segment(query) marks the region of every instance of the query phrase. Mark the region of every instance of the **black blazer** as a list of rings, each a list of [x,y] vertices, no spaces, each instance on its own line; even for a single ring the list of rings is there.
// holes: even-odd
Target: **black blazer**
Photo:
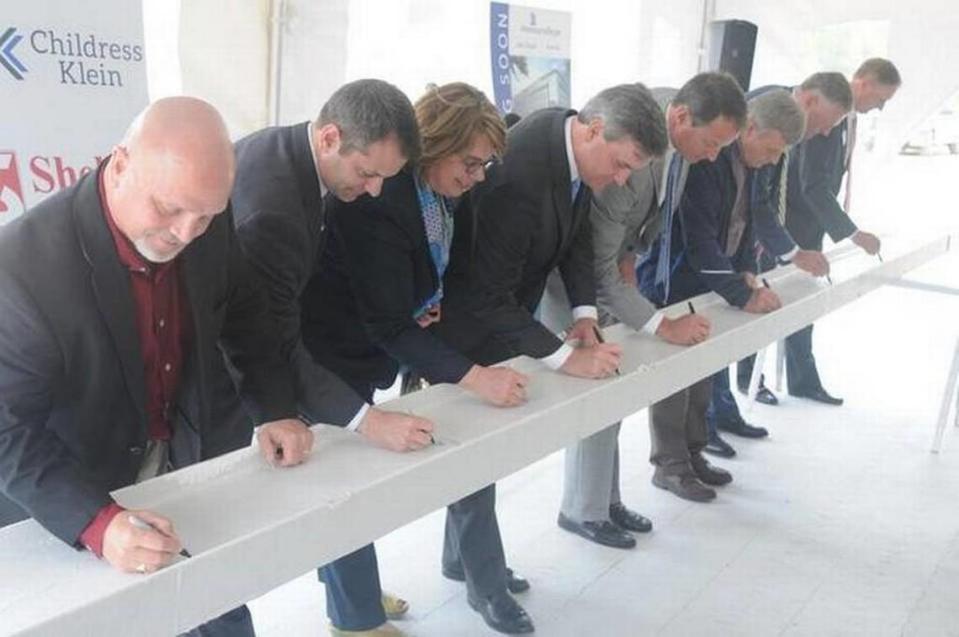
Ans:
[[[589,216],[591,194],[586,184],[582,184],[574,206],[571,200],[571,180],[564,134],[565,119],[576,112],[552,108],[534,112],[509,130],[506,156],[458,207],[456,217],[457,231],[445,284],[448,291],[443,309],[444,317],[435,330],[448,342],[482,364],[494,363],[519,354],[542,358],[554,353],[563,342],[534,318],[550,271],[558,266],[572,306],[595,305],[592,238]]]
[[[144,376],[129,274],[120,263],[99,199],[97,170],[0,230],[0,489],[53,534],[71,545],[110,498],[109,491],[134,483],[147,441]],[[215,218],[206,233],[190,244],[178,258],[192,319],[189,351],[184,360],[174,412],[172,458],[177,467],[202,459],[208,444],[222,445],[220,428],[233,426],[221,420],[214,387],[225,377],[221,349],[231,357],[246,404],[258,422],[295,416],[289,368],[277,355],[277,346],[262,290],[251,283],[227,210]],[[247,425],[245,433],[247,445],[253,430]]]
[[[342,426],[348,424],[366,402],[337,376],[314,360],[303,346],[301,328],[301,296],[311,276],[315,273],[326,235],[325,211],[318,177],[308,142],[307,122],[291,126],[266,128],[236,142],[237,172],[232,198],[237,235],[253,270],[257,273],[269,295],[271,312],[278,326],[283,356],[291,363],[296,379],[296,392],[300,413],[311,422],[323,422]]]
[[[787,186],[787,200],[786,227],[803,249],[821,250],[825,233],[829,234],[833,242],[838,242],[856,233],[857,227],[840,205],[837,198],[845,171],[845,156],[848,139],[848,117],[843,123],[834,127],[827,136],[818,135],[796,146],[791,153]]]
[[[393,385],[400,364],[410,366],[432,383],[458,383],[473,363],[415,322],[413,312],[435,294],[439,281],[431,256],[413,176],[409,171],[403,171],[384,182],[380,196],[375,198],[366,195],[351,203],[344,203],[332,198],[328,201],[330,235],[321,261],[322,266],[309,285],[303,299],[303,331],[306,348],[327,366],[353,382],[384,388]]]

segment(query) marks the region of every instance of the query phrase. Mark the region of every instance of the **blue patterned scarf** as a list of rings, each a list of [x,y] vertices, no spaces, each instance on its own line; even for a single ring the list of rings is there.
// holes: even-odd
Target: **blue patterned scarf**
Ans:
[[[414,320],[420,318],[432,307],[440,303],[443,296],[443,277],[449,261],[451,243],[453,235],[454,225],[453,215],[448,211],[452,209],[452,201],[436,193],[417,175],[414,179],[431,257],[434,264],[438,280],[438,286],[436,292],[419,307],[413,314]]]

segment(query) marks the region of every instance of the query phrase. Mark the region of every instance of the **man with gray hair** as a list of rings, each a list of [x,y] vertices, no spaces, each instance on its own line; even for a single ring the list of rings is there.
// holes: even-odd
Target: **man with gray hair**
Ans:
[[[699,162],[690,168],[684,193],[670,232],[669,285],[659,285],[660,257],[664,242],[657,242],[637,268],[640,290],[661,308],[713,290],[732,305],[753,313],[765,313],[780,307],[780,299],[770,290],[756,285],[748,273],[756,270],[752,250],[757,229],[756,204],[762,202],[753,186],[757,171],[778,162],[788,145],[798,142],[802,137],[805,119],[801,110],[787,91],[772,91],[749,102],[747,124],[738,141],[723,149],[715,162]],[[652,483],[685,499],[703,502],[715,498],[715,490],[701,484],[720,486],[733,480],[728,472],[711,467],[701,455],[707,439],[706,414],[710,396],[711,378],[707,378],[653,406],[650,419],[681,416],[686,435],[684,448],[660,446],[654,438],[651,459],[656,468]]]
[[[590,100],[580,113],[560,108],[544,109],[526,116],[508,132],[508,147],[501,164],[492,168],[486,178],[457,209],[455,235],[447,274],[443,321],[435,325],[439,335],[478,364],[493,365],[522,354],[536,358],[555,371],[586,378],[605,378],[615,373],[620,361],[621,347],[599,342],[589,207],[592,194],[612,183],[624,184],[631,173],[665,151],[667,142],[662,113],[647,88],[639,84],[625,84],[606,89]],[[533,316],[541,301],[549,273],[558,266],[572,307],[573,324],[568,333],[571,343],[565,343]],[[489,600],[468,600],[492,627],[503,632],[531,632],[534,624],[507,592]]]
[[[760,195],[757,204],[757,269],[762,272],[770,270],[778,263],[792,263],[818,277],[828,273],[829,265],[820,250],[805,249],[797,244],[789,233],[784,230],[789,170],[792,160],[790,152],[774,165],[767,166],[756,174],[756,187]],[[850,109],[852,99],[849,84],[842,74],[833,72],[819,72],[809,76],[798,87],[765,86],[750,92],[748,98],[754,98],[772,90],[789,90],[806,117],[806,128],[802,142],[830,132]],[[749,438],[766,437],[767,429],[746,423],[730,390],[729,371],[725,369],[714,375],[712,403],[708,413],[710,436],[718,436],[718,430]],[[737,384],[740,392],[746,394],[756,356],[750,356],[739,362],[737,370]],[[778,405],[778,399],[764,384],[761,375],[757,401],[769,405]],[[764,219],[767,223],[760,225],[758,219]]]
[[[237,178],[232,195],[236,232],[245,255],[269,294],[270,309],[278,325],[282,355],[293,367],[298,411],[305,421],[343,426],[375,444],[397,452],[413,451],[430,443],[431,422],[409,415],[384,411],[368,405],[359,394],[322,365],[321,358],[308,350],[309,325],[301,325],[301,309],[308,283],[318,264],[327,232],[324,198],[327,194],[349,202],[363,195],[378,196],[383,182],[419,154],[419,138],[412,104],[398,88],[380,80],[364,79],[341,86],[324,105],[315,121],[261,130],[236,142]],[[408,607],[404,601],[381,592],[375,549],[371,543],[321,568],[318,573],[325,584],[332,635],[396,635],[401,633],[386,617],[403,615]]]
[[[594,196],[590,214],[594,247],[594,273],[602,324],[622,322],[634,329],[680,345],[692,345],[706,339],[711,325],[704,315],[687,315],[674,320],[666,317],[637,290],[634,255],[646,252],[652,242],[659,240],[664,217],[670,218],[677,208],[690,164],[715,160],[722,148],[735,140],[746,119],[746,103],[742,90],[730,75],[710,72],[696,75],[679,89],[659,88],[651,91],[664,111],[669,147],[664,155],[639,171],[633,171],[625,185],[612,184]],[[649,520],[624,508],[620,498],[618,437],[620,422],[567,448],[564,495],[558,521],[560,527],[600,544],[621,548],[635,547],[635,539],[629,532],[649,532],[653,526]],[[568,300],[556,270],[550,278],[541,311],[544,323],[561,332],[571,322]],[[652,438],[679,437],[685,449],[682,418],[650,422]],[[665,203],[668,185],[670,209],[660,208]]]

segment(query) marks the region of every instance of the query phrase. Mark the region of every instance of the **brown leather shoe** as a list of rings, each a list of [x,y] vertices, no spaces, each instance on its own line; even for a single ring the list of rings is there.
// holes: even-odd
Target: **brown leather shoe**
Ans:
[[[702,483],[694,473],[688,473],[668,474],[659,469],[654,472],[652,483],[659,488],[670,491],[681,498],[696,502],[707,502],[716,498],[716,492]]]
[[[702,483],[713,486],[723,486],[730,483],[733,479],[731,473],[725,470],[712,465],[700,454],[691,454],[690,463],[696,475]]]

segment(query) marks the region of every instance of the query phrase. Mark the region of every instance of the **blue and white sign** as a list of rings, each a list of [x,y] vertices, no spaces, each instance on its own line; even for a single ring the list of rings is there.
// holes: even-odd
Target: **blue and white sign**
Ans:
[[[552,106],[570,107],[571,84],[570,40],[571,16],[569,12],[547,10],[495,2],[490,3],[490,37],[491,63],[495,102],[502,113],[513,112],[522,116],[541,108]]]

